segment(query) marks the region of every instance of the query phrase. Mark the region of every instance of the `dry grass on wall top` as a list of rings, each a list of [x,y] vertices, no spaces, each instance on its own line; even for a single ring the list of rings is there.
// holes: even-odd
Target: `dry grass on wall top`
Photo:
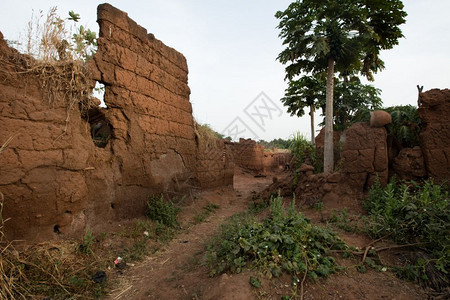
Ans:
[[[95,83],[90,77],[86,62],[96,50],[96,38],[87,43],[84,39],[86,32],[93,33],[89,30],[85,30],[81,25],[79,29],[69,25],[70,18],[66,19],[59,17],[56,11],[56,7],[52,7],[44,19],[41,11],[38,17],[33,16],[28,24],[27,41],[21,42],[9,43],[20,52],[10,50],[0,56],[1,64],[7,67],[0,69],[5,78],[28,74],[37,79],[42,92],[43,97],[48,99],[49,104],[54,104],[62,99],[66,102],[67,109],[66,130],[69,121],[70,111],[78,104],[82,112],[87,112],[93,102],[92,93]]]
[[[209,125],[205,124],[201,125],[195,121],[194,122],[194,130],[196,138],[198,141],[199,145],[210,148],[213,147],[217,147],[217,141],[219,140],[216,135],[216,134],[213,129],[211,129]]]

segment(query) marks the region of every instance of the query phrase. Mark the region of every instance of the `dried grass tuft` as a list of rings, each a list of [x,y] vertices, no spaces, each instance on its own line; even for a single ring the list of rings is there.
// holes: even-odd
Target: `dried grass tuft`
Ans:
[[[0,70],[6,76],[16,76],[18,80],[23,80],[19,75],[28,75],[39,80],[39,84],[43,97],[52,105],[64,103],[67,107],[66,125],[63,134],[67,132],[71,111],[78,105],[83,115],[94,103],[92,94],[95,83],[90,77],[86,62],[87,57],[80,53],[86,53],[86,49],[77,49],[75,45],[69,43],[72,39],[73,28],[68,26],[66,20],[60,18],[57,13],[57,8],[53,7],[49,11],[42,23],[43,14],[41,10],[38,16],[33,16],[28,25],[27,41],[18,45],[26,45],[25,49],[18,47],[24,54],[13,51],[0,55],[0,59],[7,68]]]
[[[195,121],[194,122],[194,131],[199,144],[201,146],[209,148],[218,148],[218,139],[213,129],[207,124],[200,125],[200,124]]]

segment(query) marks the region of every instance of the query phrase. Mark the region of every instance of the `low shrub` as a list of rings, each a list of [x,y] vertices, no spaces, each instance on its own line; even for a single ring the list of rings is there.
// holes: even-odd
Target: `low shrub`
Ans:
[[[177,217],[179,210],[170,200],[165,201],[162,194],[159,196],[151,196],[147,204],[147,216],[156,222],[169,227],[175,228],[179,226],[178,220],[177,222]]]
[[[290,273],[295,276],[300,273],[306,273],[314,279],[320,276],[325,276],[336,271],[335,259],[330,256],[329,249],[346,249],[345,243],[330,230],[313,225],[306,219],[302,213],[297,211],[295,207],[295,201],[292,202],[288,209],[284,209],[282,198],[278,196],[270,200],[270,216],[263,221],[259,221],[249,214],[242,214],[233,216],[230,221],[223,225],[219,234],[208,244],[207,259],[211,276],[228,271],[239,273],[245,268],[258,268],[270,277],[281,275],[283,271]]]
[[[413,181],[399,184],[394,179],[383,189],[377,181],[370,191],[369,196],[363,204],[369,213],[367,228],[368,233],[374,238],[388,236],[398,243],[404,243],[419,244],[418,248],[426,253],[431,259],[421,259],[416,261],[416,267],[421,272],[416,272],[422,279],[427,280],[426,265],[430,264],[443,274],[447,274],[450,266],[450,214],[449,191],[439,185],[434,184],[432,180],[425,181],[422,186]],[[408,272],[409,275],[415,272]]]
[[[323,171],[323,160],[316,154],[316,150],[315,146],[310,143],[304,136],[298,132],[294,134],[290,140],[289,150],[291,150],[291,152],[296,159],[296,162],[294,168],[294,177],[295,175],[294,183],[298,182],[299,169],[303,163],[307,163],[311,164],[314,168],[315,173],[319,173]]]

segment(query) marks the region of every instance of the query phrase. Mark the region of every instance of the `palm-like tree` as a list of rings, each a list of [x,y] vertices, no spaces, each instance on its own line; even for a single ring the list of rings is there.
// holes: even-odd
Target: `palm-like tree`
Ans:
[[[405,22],[406,14],[403,10],[403,3],[399,0],[321,0],[297,0],[289,5],[285,11],[278,11],[275,16],[280,20],[279,28],[281,29],[280,36],[287,48],[280,53],[277,59],[284,64],[289,64],[286,68],[286,76],[289,80],[303,72],[312,73],[327,72],[326,91],[326,108],[324,166],[324,172],[333,172],[333,104],[334,78],[335,70],[345,75],[359,72],[368,78],[373,80],[373,74],[384,67],[383,63],[379,56],[379,52],[384,49],[389,49],[398,44],[398,40],[402,35],[399,25]]]
[[[281,100],[284,105],[288,107],[288,113],[302,117],[305,113],[305,107],[309,107],[309,112],[311,123],[311,144],[314,145],[315,132],[314,119],[315,107],[321,106],[325,103],[323,101],[325,97],[324,84],[325,80],[322,72],[313,76],[303,76],[297,80],[289,81],[288,86],[285,92],[285,96]]]

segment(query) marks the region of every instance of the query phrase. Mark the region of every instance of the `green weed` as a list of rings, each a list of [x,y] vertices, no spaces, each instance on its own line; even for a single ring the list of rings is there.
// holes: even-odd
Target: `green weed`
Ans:
[[[147,216],[151,219],[161,224],[169,227],[174,228],[179,226],[177,219],[177,217],[179,210],[170,200],[166,201],[161,193],[161,196],[152,196],[147,203]]]
[[[333,225],[347,232],[353,232],[357,233],[361,231],[359,228],[357,223],[351,221],[349,216],[347,207],[340,211],[339,210],[335,210],[333,209],[330,216],[328,220],[328,223]]]
[[[296,210],[293,200],[288,209],[284,208],[282,198],[278,196],[270,200],[270,216],[263,221],[259,221],[249,214],[241,214],[233,216],[221,229],[220,234],[215,237],[208,246],[207,260],[211,276],[228,271],[239,273],[245,268],[257,268],[270,277],[279,277],[284,271],[295,275],[306,272],[313,279],[336,272],[335,260],[329,254],[329,249],[345,249],[347,245],[330,230],[312,225],[304,215]]]
[[[92,253],[92,249],[91,248],[94,242],[95,237],[89,227],[87,227],[85,235],[83,237],[83,241],[81,245],[80,246],[80,251],[85,254],[89,254]]]
[[[296,159],[295,167],[294,172],[295,177],[294,180],[294,184],[298,183],[299,169],[303,163],[310,163],[314,168],[315,173],[319,173],[323,171],[323,162],[321,158],[316,154],[316,150],[314,146],[302,135],[298,132],[291,137],[290,142],[289,148]]]
[[[220,206],[214,203],[212,203],[208,202],[203,208],[201,212],[198,214],[194,216],[194,224],[198,224],[204,222],[213,212],[214,214],[216,210],[220,208]]]
[[[377,181],[372,188],[364,204],[369,214],[366,227],[367,232],[374,238],[388,236],[398,243],[407,244],[414,244],[419,243],[420,248],[433,258],[415,262],[417,268],[407,267],[404,271],[404,277],[409,278],[415,274],[421,274],[415,278],[426,278],[424,265],[430,264],[444,274],[448,274],[450,266],[450,212],[449,193],[442,186],[434,184],[431,179],[420,185],[412,181],[407,183],[399,184],[394,179],[383,189]]]

